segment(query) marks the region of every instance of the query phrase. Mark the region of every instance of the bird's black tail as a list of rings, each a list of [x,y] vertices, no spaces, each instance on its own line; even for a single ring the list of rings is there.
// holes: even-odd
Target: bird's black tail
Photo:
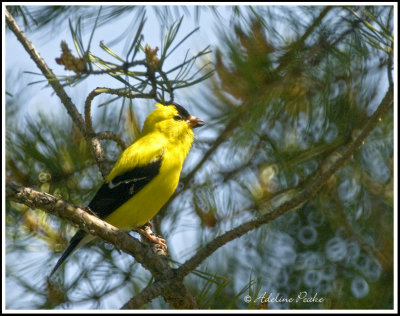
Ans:
[[[79,230],[71,239],[69,245],[60,258],[51,272],[49,276],[50,278],[57,270],[67,258],[75,249],[82,240],[87,234],[84,230]]]

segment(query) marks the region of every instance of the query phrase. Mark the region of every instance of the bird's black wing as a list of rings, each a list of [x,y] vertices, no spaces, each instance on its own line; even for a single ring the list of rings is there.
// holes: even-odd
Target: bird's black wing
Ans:
[[[162,160],[162,155],[155,160],[144,166],[136,167],[114,178],[111,182],[103,184],[97,192],[88,206],[99,218],[104,219],[138,192],[147,184],[159,174]]]
[[[101,219],[105,218],[128,200],[159,174],[162,160],[162,154],[159,158],[144,166],[136,167],[116,177],[109,183],[103,184],[97,192],[92,200],[89,204],[89,208]],[[87,234],[84,230],[79,230],[72,238],[68,247],[64,252],[49,276],[51,277],[55,272],[79,244]]]

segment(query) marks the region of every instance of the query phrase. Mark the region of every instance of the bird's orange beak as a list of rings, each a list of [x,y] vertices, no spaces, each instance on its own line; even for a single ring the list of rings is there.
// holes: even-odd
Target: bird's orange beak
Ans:
[[[189,127],[193,129],[194,128],[200,127],[206,124],[205,123],[203,120],[202,120],[196,117],[192,116],[190,116],[188,120],[186,122],[188,123]]]

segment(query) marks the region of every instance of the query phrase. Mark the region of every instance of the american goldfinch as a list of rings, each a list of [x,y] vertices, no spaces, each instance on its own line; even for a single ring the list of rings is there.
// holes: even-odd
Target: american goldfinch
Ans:
[[[157,108],[146,118],[140,137],[123,151],[106,179],[105,183],[101,186],[88,206],[99,218],[121,229],[130,230],[143,226],[153,218],[174,192],[178,184],[183,164],[194,139],[194,134],[192,129],[204,125],[204,121],[189,114],[188,110],[177,104],[168,105],[156,104]],[[50,277],[73,251],[96,237],[80,229],[72,238],[68,247],[64,252],[52,271]]]

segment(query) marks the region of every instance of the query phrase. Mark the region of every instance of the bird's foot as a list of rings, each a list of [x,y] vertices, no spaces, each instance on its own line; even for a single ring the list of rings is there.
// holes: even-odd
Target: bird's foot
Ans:
[[[146,238],[151,242],[160,246],[166,251],[167,249],[167,245],[165,239],[159,237],[155,235],[155,233],[151,230],[152,226],[153,225],[149,222],[147,223],[141,227],[136,229],[137,232]]]

